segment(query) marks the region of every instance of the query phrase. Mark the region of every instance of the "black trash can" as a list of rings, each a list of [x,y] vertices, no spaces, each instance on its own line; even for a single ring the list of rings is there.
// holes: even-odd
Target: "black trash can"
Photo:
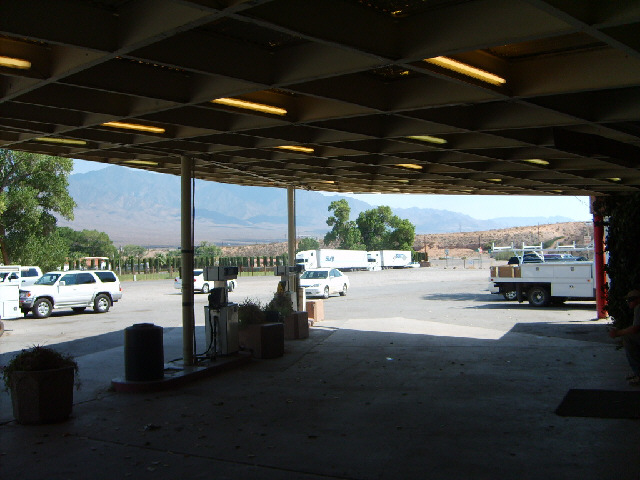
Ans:
[[[163,378],[164,373],[163,331],[162,327],[147,323],[141,323],[125,328],[125,341],[124,345],[125,357],[125,379],[128,381],[148,381],[159,380]]]

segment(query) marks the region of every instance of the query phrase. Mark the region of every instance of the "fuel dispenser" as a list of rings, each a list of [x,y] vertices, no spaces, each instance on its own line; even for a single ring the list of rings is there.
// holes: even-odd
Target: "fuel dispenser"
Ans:
[[[237,279],[238,267],[229,267],[213,266],[205,268],[203,273],[205,281],[213,282],[214,287],[210,291],[208,298],[208,305],[204,306],[205,318],[206,356],[214,359],[219,355],[228,355],[238,352],[239,348],[238,323],[238,304],[228,302],[228,295],[227,280]]]
[[[276,266],[274,270],[275,275],[281,277],[280,283],[283,287],[284,291],[289,292],[294,309],[295,310],[299,310],[304,309],[306,300],[305,291],[303,287],[300,287],[300,274],[304,271],[304,267],[301,263],[293,266]]]

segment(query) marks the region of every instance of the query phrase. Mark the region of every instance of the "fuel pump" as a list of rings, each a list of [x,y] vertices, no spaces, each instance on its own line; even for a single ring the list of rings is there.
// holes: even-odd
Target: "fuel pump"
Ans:
[[[299,287],[300,283],[300,274],[304,271],[304,267],[301,263],[293,266],[276,266],[274,270],[275,275],[281,277],[280,283],[283,287],[284,291],[289,293],[295,311],[298,310],[304,309],[305,301],[304,288]]]
[[[205,268],[203,273],[205,281],[213,282],[214,287],[209,291],[208,304],[204,307],[205,317],[206,355],[214,359],[219,355],[227,355],[235,353],[239,350],[238,321],[238,304],[228,302],[228,295],[227,280],[237,279],[238,267],[226,267],[214,266]]]

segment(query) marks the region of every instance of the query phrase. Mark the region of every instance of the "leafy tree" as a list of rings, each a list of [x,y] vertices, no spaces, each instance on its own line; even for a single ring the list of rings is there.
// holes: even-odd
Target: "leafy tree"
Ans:
[[[30,265],[38,265],[45,269],[57,268],[63,264],[68,253],[63,239],[56,231],[56,214],[66,219],[72,220],[75,203],[68,192],[68,177],[73,167],[73,160],[56,157],[0,149],[0,246],[3,262]]]
[[[211,257],[219,257],[222,253],[222,249],[214,244],[206,241],[202,241],[199,246],[196,246],[194,250],[194,256]]]
[[[308,237],[306,237],[301,239],[298,243],[297,252],[308,250],[316,250],[320,248],[320,244],[317,239]]]
[[[606,247],[608,254],[607,264],[605,268],[609,281],[605,287],[607,310],[617,328],[625,328],[633,322],[633,312],[626,304],[625,296],[631,289],[640,289],[640,257],[637,253],[640,234],[640,223],[638,219],[640,215],[640,193],[631,195],[613,195],[609,197],[600,197],[594,204],[594,211],[602,212],[604,219],[604,224],[607,228]]]
[[[59,227],[58,231],[62,237],[66,239],[68,243],[70,256],[75,256],[79,257],[86,256],[102,256],[111,257],[116,253],[116,249],[108,235],[104,232],[100,232],[96,230],[88,230],[76,231],[68,227]]]
[[[332,229],[324,236],[324,243],[329,244],[334,242],[338,242],[338,248],[344,249],[365,250],[361,235],[355,222],[349,220],[350,212],[350,207],[348,203],[344,198],[340,200],[331,202],[328,208],[329,211],[333,211],[334,215],[329,217],[326,222]]]
[[[122,247],[122,255],[125,257],[142,257],[146,252],[148,250],[141,246],[130,244]]]
[[[356,222],[367,250],[378,250],[387,249],[408,250],[412,249],[415,237],[415,226],[408,220],[400,218],[394,214],[389,206],[379,206],[377,208],[361,212]]]

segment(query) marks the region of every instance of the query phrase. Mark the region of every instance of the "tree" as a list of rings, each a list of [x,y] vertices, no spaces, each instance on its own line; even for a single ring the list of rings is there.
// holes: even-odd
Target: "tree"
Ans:
[[[326,222],[332,229],[324,236],[324,243],[329,244],[334,242],[338,242],[338,248],[344,249],[365,250],[361,235],[355,222],[349,220],[350,212],[350,207],[348,203],[344,198],[340,200],[331,202],[328,208],[329,211],[333,211],[334,215],[329,217]]]
[[[125,257],[134,257],[138,258],[143,256],[146,252],[148,250],[141,246],[130,244],[122,247],[122,255]]]
[[[320,244],[317,239],[308,237],[300,239],[298,243],[297,252],[308,250],[316,250],[320,248]]]
[[[100,256],[107,257],[111,257],[115,255],[116,249],[108,235],[104,232],[100,232],[96,230],[88,230],[76,231],[68,227],[59,227],[58,231],[62,237],[66,239],[68,243],[70,256],[75,256],[79,257],[86,256],[91,256],[95,257]]]
[[[357,226],[359,230],[367,250],[380,250],[385,249],[408,250],[412,250],[415,237],[415,226],[408,220],[400,218],[394,214],[389,206],[379,206],[377,208],[361,212],[356,221]]]
[[[45,269],[57,268],[63,264],[68,253],[63,239],[56,231],[56,214],[66,219],[72,220],[75,203],[68,192],[68,177],[73,167],[73,160],[36,154],[0,149],[0,245],[3,263],[38,265]]]
[[[194,255],[204,257],[219,257],[222,253],[222,249],[214,244],[206,241],[202,241],[199,246],[196,246],[194,250]]]

